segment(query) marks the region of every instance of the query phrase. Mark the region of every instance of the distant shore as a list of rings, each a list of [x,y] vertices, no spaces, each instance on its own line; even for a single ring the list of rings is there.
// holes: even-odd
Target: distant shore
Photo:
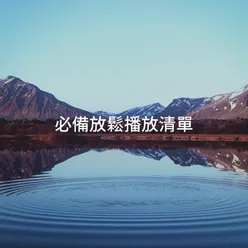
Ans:
[[[67,139],[79,141],[80,139],[84,141],[100,140],[119,141],[169,141],[195,141],[193,142],[201,141],[222,142],[220,141],[229,142],[248,142],[248,134],[194,134],[190,133],[184,134],[169,133],[163,134],[156,134],[134,133],[130,133],[126,134],[124,133],[116,134],[118,133],[112,134],[108,133],[108,134],[101,133],[75,134],[63,134],[49,133],[47,134],[36,134],[22,135],[18,134],[16,135],[0,135],[0,140],[24,140],[26,139],[31,140],[50,141],[58,139],[61,140],[65,140]]]
[[[169,134],[170,133],[164,134],[136,134],[132,133],[134,134],[101,134],[95,134],[95,136],[99,137],[103,140],[137,140],[164,141],[168,140],[179,141],[218,141],[237,142],[248,142],[248,135],[246,134],[242,135],[242,134],[193,134],[175,134],[177,133]],[[80,134],[77,136],[86,136],[88,135]]]

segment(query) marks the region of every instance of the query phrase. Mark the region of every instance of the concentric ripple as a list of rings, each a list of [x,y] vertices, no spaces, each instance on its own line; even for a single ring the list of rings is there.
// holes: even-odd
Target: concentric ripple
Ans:
[[[49,245],[49,247],[216,247],[227,247],[231,246],[248,247],[248,181],[232,179],[218,179],[186,176],[182,177],[176,176],[174,177],[142,177],[68,178],[39,177],[26,180],[18,180],[0,184],[0,243],[8,247],[43,247]]]

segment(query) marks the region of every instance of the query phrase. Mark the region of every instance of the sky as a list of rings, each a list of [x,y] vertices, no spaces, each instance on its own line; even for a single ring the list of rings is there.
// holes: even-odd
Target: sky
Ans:
[[[158,102],[166,106],[175,98],[182,97],[195,97],[210,96],[220,93],[229,92],[240,88],[248,83],[248,48],[248,0],[203,0],[199,1],[187,0],[86,0],[44,0],[40,1],[26,0],[0,0],[1,19],[0,26],[0,56],[1,60],[0,73],[1,78],[12,75],[34,84],[40,88],[53,94],[59,99],[77,107],[90,111],[104,110],[111,112],[120,112],[126,109]]]

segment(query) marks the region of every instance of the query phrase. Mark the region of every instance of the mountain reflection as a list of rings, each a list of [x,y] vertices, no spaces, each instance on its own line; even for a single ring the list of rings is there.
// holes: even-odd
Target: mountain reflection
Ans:
[[[34,151],[28,150],[24,151],[20,150],[15,150],[7,149],[0,151],[0,180],[7,180],[21,178],[29,178],[36,174],[39,174],[45,171],[49,171],[56,165],[72,157],[77,155],[82,154],[90,150],[89,148],[55,148],[53,149],[41,149]]]
[[[199,165],[207,167],[214,167],[223,170],[237,172],[248,173],[248,149],[224,148],[216,148],[196,147],[198,148],[185,147],[181,148],[177,147],[177,148],[160,149],[150,148],[117,148],[131,155],[139,156],[149,158],[147,159],[161,160],[165,157],[167,157],[173,161],[175,165],[186,166]],[[34,150],[8,149],[0,150],[0,181],[22,178],[29,178],[36,174],[40,174],[45,171],[48,171],[58,164],[61,163],[70,158],[90,151],[101,152],[105,152],[110,147],[104,148],[76,147],[64,147],[60,148],[45,148]]]

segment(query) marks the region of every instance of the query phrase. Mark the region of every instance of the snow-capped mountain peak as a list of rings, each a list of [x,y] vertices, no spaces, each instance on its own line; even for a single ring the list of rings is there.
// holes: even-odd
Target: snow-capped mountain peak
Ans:
[[[236,91],[232,92],[229,98],[231,99],[235,98],[240,95],[244,93],[248,90],[248,85],[245,85],[245,86]]]
[[[134,116],[145,117],[145,116],[149,117],[154,116],[158,113],[164,110],[166,108],[159,103],[155,103],[153,104],[147,105],[145,106],[137,107],[124,111],[120,113],[120,116]]]
[[[16,78],[13,77],[11,78],[9,78],[1,79],[0,82],[2,85],[7,84],[11,82]]]
[[[172,117],[184,116],[189,113],[189,112],[194,111],[199,109],[205,105],[209,102],[209,98],[204,97],[200,98],[188,98],[183,97],[174,99],[173,100],[163,111],[161,111],[157,117],[164,116],[174,116]]]
[[[98,111],[93,114],[104,116],[106,117],[111,116],[120,116],[124,117],[129,116],[138,116],[142,118],[146,116],[149,117],[154,116],[165,109],[165,107],[159,103],[153,103],[155,104],[150,104],[145,106],[135,107],[124,111],[120,113],[111,113],[103,111]]]
[[[94,112],[95,115],[104,117],[115,116],[117,115],[114,113],[112,113],[100,110],[101,111],[98,111]]]
[[[214,96],[210,98],[210,102],[197,111],[190,113],[194,119],[235,119],[238,117],[243,118],[247,118],[248,116],[248,85],[246,85],[238,90],[237,90],[230,93],[220,94],[214,95]]]

